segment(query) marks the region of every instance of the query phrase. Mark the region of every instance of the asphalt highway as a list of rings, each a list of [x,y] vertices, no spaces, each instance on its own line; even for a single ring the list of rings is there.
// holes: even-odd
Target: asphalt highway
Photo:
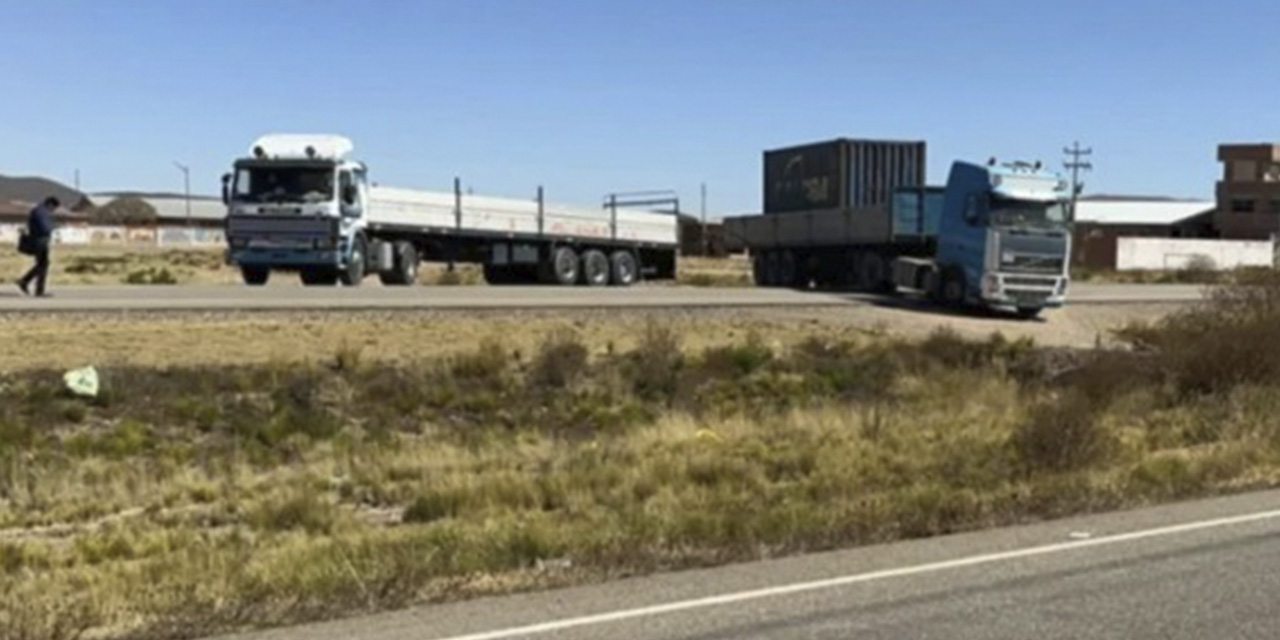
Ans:
[[[861,305],[885,302],[885,298],[866,294],[798,291],[785,289],[642,286],[627,288],[458,286],[454,287],[383,287],[373,283],[356,288],[318,288],[286,284],[256,288],[238,285],[176,286],[93,286],[56,288],[51,298],[23,297],[16,288],[0,292],[0,312],[65,311],[143,311],[412,309],[481,309],[723,307],[783,307]],[[1179,303],[1201,298],[1202,287],[1181,285],[1080,284],[1073,285],[1068,304]]]
[[[603,585],[459,603],[241,636],[235,640],[492,640],[536,638],[660,640],[889,639],[1001,640],[1114,638],[1175,640],[1280,638],[1280,492],[1262,492],[1226,498],[743,565],[619,581]]]

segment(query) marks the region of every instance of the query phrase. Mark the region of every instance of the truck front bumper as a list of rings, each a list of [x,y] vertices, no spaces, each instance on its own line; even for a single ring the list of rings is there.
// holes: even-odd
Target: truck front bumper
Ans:
[[[227,260],[230,264],[241,266],[254,266],[284,269],[292,269],[321,266],[328,267],[337,267],[341,265],[341,255],[338,251],[327,249],[316,249],[245,248],[241,249],[228,249]]]
[[[1069,284],[1069,278],[1065,276],[1055,276],[1001,273],[991,273],[984,276],[982,286],[982,296],[984,303],[992,306],[1003,307],[1042,308],[1057,308],[1064,305]]]

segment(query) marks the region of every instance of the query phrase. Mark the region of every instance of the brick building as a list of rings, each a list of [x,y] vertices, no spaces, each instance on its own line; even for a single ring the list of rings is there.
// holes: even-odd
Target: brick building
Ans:
[[[1274,234],[1280,234],[1280,144],[1225,144],[1218,147],[1218,160],[1223,164],[1223,175],[1216,188],[1217,208],[1215,218],[1215,226],[1223,239],[1269,239]]]

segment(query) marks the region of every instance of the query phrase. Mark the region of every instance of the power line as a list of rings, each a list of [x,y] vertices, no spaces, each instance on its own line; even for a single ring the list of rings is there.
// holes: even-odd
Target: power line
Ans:
[[[1079,141],[1074,141],[1072,148],[1064,148],[1063,153],[1071,158],[1063,163],[1064,167],[1071,170],[1071,191],[1070,220],[1074,222],[1076,215],[1076,208],[1078,197],[1084,186],[1079,180],[1079,172],[1084,171],[1091,171],[1093,167],[1091,163],[1080,159],[1092,155],[1092,148],[1081,149]]]

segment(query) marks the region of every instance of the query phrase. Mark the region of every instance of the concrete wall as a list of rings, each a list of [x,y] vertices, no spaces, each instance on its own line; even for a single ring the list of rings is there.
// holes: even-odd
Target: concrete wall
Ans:
[[[1204,256],[1211,260],[1217,269],[1228,269],[1245,266],[1273,266],[1275,259],[1275,248],[1272,240],[1256,241],[1123,237],[1117,239],[1115,269],[1120,270],[1172,270],[1184,268],[1196,256]]]
[[[122,226],[90,225],[72,226],[60,227],[55,233],[55,244],[73,246],[115,246],[194,247],[208,248],[221,246],[226,243],[222,228],[193,228],[169,226],[129,228]],[[26,225],[16,224],[0,224],[0,244],[16,245],[20,230]]]

